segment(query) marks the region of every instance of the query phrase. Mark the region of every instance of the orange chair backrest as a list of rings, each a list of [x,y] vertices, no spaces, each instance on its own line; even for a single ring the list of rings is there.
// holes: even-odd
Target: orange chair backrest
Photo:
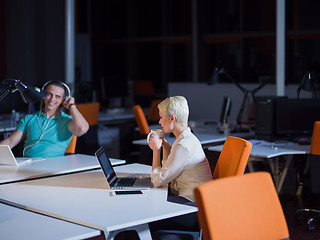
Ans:
[[[310,154],[319,155],[320,155],[320,121],[316,121],[314,124],[313,132],[312,137],[310,150]]]
[[[98,119],[100,107],[100,103],[98,102],[91,102],[89,103],[81,103],[76,105],[79,111],[87,121],[89,125],[90,126],[97,125],[98,123]]]
[[[142,96],[150,96],[154,95],[154,89],[153,82],[150,80],[135,80],[134,83],[134,91],[135,95]]]
[[[93,102],[89,103],[82,103],[76,104],[77,108],[79,111],[87,121],[89,125],[90,126],[97,125],[98,123],[98,119],[100,107],[100,103],[98,102]],[[67,154],[75,153],[75,150],[77,141],[77,137],[75,136],[73,136],[65,152]]]
[[[214,170],[213,177],[215,178],[219,178],[238,175],[242,175],[244,173],[250,153],[252,148],[252,144],[248,141],[244,139],[236,137],[229,136],[226,140],[223,147]]]
[[[75,153],[77,138],[77,136],[73,135],[71,140],[66,150],[65,151],[66,154],[73,154]]]
[[[145,116],[143,111],[140,105],[136,105],[132,107],[132,109],[134,113],[137,125],[138,125],[139,131],[141,135],[146,135],[150,132],[148,123]]]
[[[151,102],[150,108],[147,116],[147,120],[150,121],[158,122],[160,118],[159,113],[158,104],[164,100],[160,99],[156,99]]]
[[[284,239],[289,237],[289,233],[284,213],[282,208],[270,174],[266,172],[256,172],[242,175],[219,179],[208,182],[201,185],[195,189],[195,201],[198,208],[198,217],[204,240],[226,240],[230,239],[235,240],[257,240]]]

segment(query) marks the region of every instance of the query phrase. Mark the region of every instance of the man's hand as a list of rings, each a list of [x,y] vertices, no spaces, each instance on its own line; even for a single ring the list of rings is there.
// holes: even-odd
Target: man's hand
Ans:
[[[67,97],[63,103],[63,107],[69,110],[71,105],[74,105],[75,104],[75,100],[74,97],[68,97],[68,99]]]

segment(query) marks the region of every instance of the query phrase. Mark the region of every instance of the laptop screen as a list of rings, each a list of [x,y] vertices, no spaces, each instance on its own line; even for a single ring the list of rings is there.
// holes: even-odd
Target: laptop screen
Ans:
[[[116,179],[116,175],[114,170],[112,166],[110,161],[106,155],[106,154],[104,150],[103,145],[95,154],[98,159],[98,160],[106,178],[109,184],[110,184]]]

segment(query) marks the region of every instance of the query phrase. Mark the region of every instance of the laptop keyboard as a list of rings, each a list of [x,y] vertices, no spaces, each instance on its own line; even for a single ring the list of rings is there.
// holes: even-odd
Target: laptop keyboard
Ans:
[[[120,178],[116,185],[117,186],[122,186],[120,187],[127,186],[133,186],[133,183],[134,185],[136,179],[134,178]]]

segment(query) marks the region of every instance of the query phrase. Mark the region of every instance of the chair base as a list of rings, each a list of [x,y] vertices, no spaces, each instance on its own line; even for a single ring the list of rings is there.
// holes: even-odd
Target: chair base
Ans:
[[[153,240],[201,240],[201,231],[199,232],[193,231],[189,231],[171,230],[156,230],[153,235],[152,233]]]
[[[302,216],[300,216],[304,213],[315,213],[310,217],[308,218],[307,223],[307,229],[309,232],[313,232],[315,228],[314,225],[314,220],[319,219],[320,219],[320,210],[314,209],[299,209],[296,211],[295,218],[296,222],[299,222],[299,224],[302,220]]]

